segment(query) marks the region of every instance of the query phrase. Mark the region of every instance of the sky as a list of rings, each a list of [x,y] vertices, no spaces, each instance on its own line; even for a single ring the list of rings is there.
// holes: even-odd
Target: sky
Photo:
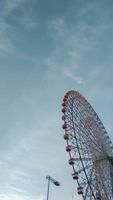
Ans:
[[[65,142],[63,138],[61,106],[64,94],[69,90],[75,90],[80,92],[91,104],[102,121],[112,141],[113,141],[113,52],[113,0],[50,0],[0,0],[0,183],[0,200],[46,200],[47,184],[46,175],[50,175],[60,182],[61,184],[58,188],[51,183],[49,200],[63,199],[68,200],[75,199],[80,200],[80,198],[76,193],[76,186],[71,177],[72,170],[68,164],[68,156],[65,151]]]

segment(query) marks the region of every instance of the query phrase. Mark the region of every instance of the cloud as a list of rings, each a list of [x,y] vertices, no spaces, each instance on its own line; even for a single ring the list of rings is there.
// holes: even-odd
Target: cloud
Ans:
[[[63,74],[65,76],[76,82],[78,84],[83,84],[84,82],[83,77],[77,75],[78,73],[78,66],[80,65],[69,60],[66,62],[70,63],[67,65],[70,65],[70,67],[66,67],[65,64],[63,64],[57,63],[57,59],[55,62],[54,58],[50,57],[48,59],[47,57],[46,64],[49,68],[49,70],[56,71],[56,70]]]
[[[78,58],[80,63],[80,58],[81,60],[84,58],[84,54],[89,53],[89,54],[93,53],[98,52],[100,53],[100,49],[101,49],[104,43],[106,43],[106,38],[108,42],[108,34],[113,31],[113,27],[112,22],[109,17],[111,17],[105,11],[106,20],[108,20],[108,23],[104,22],[101,17],[100,14],[101,3],[91,3],[87,2],[82,8],[82,6],[78,9],[76,10],[76,14],[75,16],[73,12],[73,8],[71,15],[69,12],[64,15],[61,17],[56,17],[56,19],[50,21],[48,25],[51,36],[52,34],[52,39],[57,42],[56,43],[56,47],[59,52],[59,49],[64,47],[64,51],[66,52],[67,50],[67,54],[70,55],[70,58],[74,58],[75,55],[77,60]],[[95,15],[94,17],[91,13],[92,13],[96,14]],[[71,20],[73,19],[74,23]],[[91,23],[91,20],[92,20],[93,23]],[[105,5],[104,5],[102,9],[103,9]],[[73,14],[74,16],[72,19]],[[91,18],[90,20],[89,15]]]
[[[68,69],[64,69],[63,74],[64,72],[64,76],[65,75],[73,80],[78,84],[83,84],[84,82],[82,77],[78,76],[77,76]]]
[[[80,68],[78,59],[79,59],[77,54],[75,53],[77,52],[71,52],[73,51],[68,52],[68,56],[66,57],[61,53],[59,52],[63,50],[60,49],[60,46],[55,52],[51,52],[53,53],[47,58],[46,57],[45,64],[48,66],[49,70],[55,71],[59,71],[63,75],[69,78],[74,81],[78,84],[82,84],[84,83],[83,76],[82,78],[79,74],[79,68]],[[60,59],[60,63],[59,61]]]
[[[13,10],[14,10],[23,4],[26,0],[9,0],[11,1],[7,0],[4,0],[2,4],[1,2],[2,6],[1,4],[2,9],[0,14],[2,18],[3,17],[6,17],[10,15]]]
[[[32,16],[25,14],[20,18],[22,19],[19,19],[19,23],[20,21],[22,25],[23,24],[28,30],[36,30],[38,28],[38,24],[35,18]]]
[[[31,194],[35,194],[34,195],[42,193],[40,190],[41,181],[43,183],[43,178],[51,169],[51,172],[60,165],[58,156],[58,152],[55,150],[58,146],[58,142],[55,134],[51,134],[51,130],[55,131],[58,126],[58,120],[52,116],[51,117],[45,116],[41,121],[41,116],[39,116],[40,120],[38,120],[37,128],[25,129],[23,131],[18,128],[19,137],[12,134],[13,132],[17,134],[17,127],[13,127],[10,131],[10,136],[7,133],[7,138],[10,137],[8,141],[5,142],[10,145],[10,151],[6,148],[2,153],[1,162],[0,171],[2,171],[0,180],[2,181],[2,185],[0,190],[0,194],[4,192],[5,194],[3,199],[0,195],[0,200],[19,199],[23,200],[36,199],[27,197]],[[43,197],[39,195],[39,199],[43,200]],[[49,158],[49,168],[47,166]],[[44,191],[44,187],[42,187],[41,191]],[[13,194],[16,193],[17,197]],[[40,186],[37,188],[38,184]],[[38,200],[38,195],[37,198]]]
[[[10,193],[6,194],[2,193],[4,194],[0,194],[0,200],[44,200],[44,196],[39,196],[35,197],[33,196],[19,195],[14,193]]]
[[[37,30],[35,29],[39,28],[39,19],[37,19],[35,11],[35,7],[37,6],[38,2],[39,1],[30,1],[24,0],[20,2],[21,15],[20,13],[19,17],[14,16],[16,17],[15,18],[16,22],[23,26],[22,28],[24,28],[32,31],[33,30]]]
[[[11,27],[11,25],[7,22],[6,18],[10,15],[12,11],[21,5],[21,2],[22,4],[24,0],[13,0],[7,1],[9,0],[3,0],[5,1],[1,2],[2,6],[1,4],[2,9],[0,13],[0,19],[1,17],[0,24],[0,51],[6,53],[10,53],[14,52],[15,48],[15,45],[14,44],[8,35],[9,31]]]
[[[95,71],[98,70],[94,63],[100,65],[99,61],[106,58],[111,55],[104,53],[105,47],[109,50],[108,34],[111,34],[113,30],[113,26],[111,21],[109,19],[109,23],[104,22],[101,17],[100,14],[101,3],[95,2],[97,3],[88,3],[80,7],[76,12],[76,16],[73,12],[73,8],[71,14],[68,12],[64,15],[60,17],[56,17],[48,22],[48,30],[54,44],[55,43],[53,51],[51,52],[45,60],[46,65],[50,67],[50,68],[54,70],[59,70],[63,74],[71,79],[75,81],[79,84],[83,84],[85,78],[85,74],[88,74],[87,67],[92,64],[91,67],[95,66]],[[81,75],[81,69],[84,68],[84,74]],[[106,15],[106,12],[105,15],[108,21],[110,15]],[[95,17],[91,14],[95,12]],[[102,9],[104,10],[105,4]],[[72,18],[73,14],[75,17]],[[83,2],[81,1],[79,5]],[[89,15],[91,17],[90,21]],[[92,21],[94,23],[91,23],[91,19]],[[96,78],[97,71],[95,75]],[[73,19],[74,23],[71,20]]]
[[[7,35],[8,30],[10,26],[6,23],[3,21],[1,22],[0,23],[0,51],[7,53],[13,52],[15,48],[14,44],[12,42],[8,36]]]
[[[64,35],[65,33],[65,27],[64,29],[65,25],[65,22],[63,18],[57,18],[53,20],[52,20],[49,25],[51,32],[55,32],[53,33],[57,36],[61,36],[59,37],[66,36]]]
[[[24,8],[25,6],[27,2],[26,0],[4,0],[2,4],[1,2],[1,6],[2,10],[0,12],[0,19],[1,17],[0,24],[0,51],[4,53],[13,53],[16,49],[15,45],[13,41],[10,37],[9,34],[11,29],[13,29],[14,25],[14,24],[10,22],[10,23],[7,22],[7,18],[12,14],[15,9],[20,9],[22,6],[22,4]],[[17,20],[15,16],[15,20],[16,20],[20,21],[18,22],[24,25],[24,27],[25,27],[30,30],[33,30],[37,28],[37,23],[33,15],[30,15],[30,13],[24,12],[23,12],[22,16],[20,16]],[[26,11],[24,9],[22,10]]]

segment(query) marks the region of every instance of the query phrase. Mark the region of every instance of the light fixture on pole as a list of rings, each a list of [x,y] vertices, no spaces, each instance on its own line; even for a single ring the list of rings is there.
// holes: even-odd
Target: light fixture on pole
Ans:
[[[49,199],[49,191],[50,183],[51,181],[54,185],[59,186],[60,186],[60,183],[56,180],[52,178],[52,177],[48,175],[47,177],[46,175],[46,178],[48,181],[47,196],[47,200]]]

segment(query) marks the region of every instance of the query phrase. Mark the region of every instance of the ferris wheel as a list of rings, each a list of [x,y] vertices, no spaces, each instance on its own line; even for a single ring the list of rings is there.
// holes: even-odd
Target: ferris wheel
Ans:
[[[72,167],[72,178],[76,181],[78,186],[77,190],[78,194],[82,196],[84,200],[113,200],[113,146],[107,133],[102,123],[94,110],[88,102],[79,92],[74,91],[70,91],[65,94],[62,105],[63,106],[62,110],[63,114],[62,119],[64,123],[62,127],[65,131],[64,138],[66,142],[66,151],[69,155],[69,163]]]

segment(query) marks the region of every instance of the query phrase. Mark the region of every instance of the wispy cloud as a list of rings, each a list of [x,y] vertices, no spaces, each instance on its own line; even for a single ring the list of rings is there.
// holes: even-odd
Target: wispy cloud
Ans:
[[[4,1],[1,7],[2,7],[2,10],[0,12],[0,19],[1,17],[0,24],[0,51],[4,52],[5,53],[9,53],[14,52],[15,48],[15,45],[14,44],[8,35],[9,35],[9,31],[11,27],[11,25],[7,22],[6,18],[10,15],[12,11],[18,7],[24,0],[15,0],[7,1],[9,0],[4,0]]]
[[[44,200],[44,196],[39,196],[35,197],[33,196],[19,195],[14,193],[10,193],[6,194],[2,193],[4,194],[0,194],[0,200],[32,200],[30,199],[37,200]]]
[[[31,1],[33,2],[29,1],[29,3],[27,0],[23,0],[23,3],[21,0],[20,5],[20,7],[21,13],[19,17],[15,17],[16,22],[23,26],[23,28],[30,30],[28,31],[37,30],[38,27],[39,29],[39,19],[37,19],[37,17],[35,16],[37,16],[34,10],[36,6],[38,3],[38,1],[34,2],[36,1]]]
[[[4,53],[11,53],[15,51],[16,49],[14,42],[11,38],[9,32],[10,34],[10,29],[11,31],[14,27],[14,24],[10,22],[11,23],[8,23],[7,18],[11,16],[14,10],[19,9],[23,6],[24,8],[27,2],[26,0],[13,0],[7,1],[9,0],[4,0],[1,6],[2,8],[2,10],[0,10],[0,19],[1,17],[0,24],[0,51]],[[23,10],[23,14],[19,16],[21,17],[17,18],[15,16],[15,20],[19,21],[20,24],[25,25],[23,26],[30,30],[33,30],[37,28],[37,22],[34,17],[25,11],[25,13]]]
[[[11,40],[10,39],[7,35],[8,30],[10,26],[6,23],[3,21],[1,21],[0,24],[0,51],[7,53],[12,52],[14,51],[15,47]]]
[[[89,3],[85,5],[85,6],[80,9],[76,10],[76,14],[74,18],[74,22],[73,26],[69,25],[72,24],[71,19],[71,15],[73,14],[67,13],[62,17],[58,17],[55,19],[50,21],[48,26],[50,27],[50,33],[52,37],[56,42],[56,47],[64,47],[63,51],[67,51],[67,54],[74,55],[78,59],[79,57],[79,60],[84,58],[84,54],[89,52],[89,54],[92,52],[98,51],[102,48],[103,44],[103,40],[106,40],[107,38],[108,33],[112,32],[113,28],[112,21],[109,20],[109,15],[106,16],[106,20],[108,20],[108,24],[101,19],[99,11],[101,4],[96,2],[94,3]],[[90,13],[92,21],[95,23],[91,23],[89,18],[88,13]],[[96,18],[92,17],[91,13],[95,13],[95,17]]]
[[[20,23],[24,25],[25,28],[26,26],[26,29],[31,30],[36,30],[38,28],[38,24],[37,20],[33,17],[33,14],[32,16],[26,14],[22,15],[22,16],[19,20]]]
[[[69,62],[68,60],[68,62],[70,66],[68,67],[64,66],[66,65],[64,64],[57,63],[57,59],[55,62],[54,58],[50,57],[51,58],[47,58],[46,63],[46,64],[49,68],[51,70],[57,71],[56,70],[60,71],[60,73],[61,73],[65,76],[76,82],[78,84],[83,84],[84,82],[83,77],[82,77],[78,75],[76,74],[78,74],[78,70],[79,66],[78,64],[71,61]]]
[[[62,37],[66,35],[64,35],[65,33],[65,27],[64,29],[65,25],[65,20],[62,18],[59,18],[52,20],[49,25],[51,31],[54,32],[55,36],[56,36],[59,37],[57,36]]]
[[[2,3],[2,7],[1,16],[4,17],[5,17],[11,14],[12,11],[20,6],[25,0],[13,0],[7,1],[9,0],[4,0],[3,5]]]
[[[0,193],[2,192],[4,195],[2,199],[0,195],[0,200],[11,199],[12,197],[12,200],[17,198],[17,200],[20,199],[24,200],[31,199],[35,200],[35,196],[30,198],[30,194],[33,194],[34,196],[38,193],[36,200],[37,199],[43,200],[44,198],[43,196],[39,196],[41,192],[40,191],[40,185],[38,190],[37,186],[41,184],[41,181],[43,186],[43,175],[45,180],[45,177],[47,172],[47,175],[50,170],[54,172],[54,168],[58,166],[57,165],[61,164],[59,163],[59,159],[56,155],[58,154],[55,150],[56,146],[58,146],[58,142],[55,138],[55,134],[51,134],[51,130],[55,130],[58,126],[58,120],[52,116],[47,118],[47,116],[42,120],[38,120],[38,126],[36,129],[32,128],[29,130],[24,130],[23,134],[21,129],[21,131],[18,131],[23,135],[17,141],[17,137],[13,136],[12,131],[16,132],[18,130],[11,130],[10,136],[11,144],[10,151],[9,153],[6,149],[4,153],[2,151],[2,156],[0,155],[2,162],[0,167],[0,171],[2,171],[1,177],[2,185],[1,190],[0,188]],[[44,158],[48,155],[49,155],[49,167],[47,167],[48,160]],[[44,192],[44,187],[42,187],[42,191]],[[54,140],[54,138],[56,142],[54,145]],[[15,147],[16,144],[16,149]],[[3,160],[2,158],[3,155]]]
[[[56,20],[52,20],[50,23],[50,34],[52,34],[52,38],[56,41],[56,47],[52,53],[46,58],[45,63],[49,68],[50,69],[54,70],[58,70],[65,76],[76,82],[78,84],[84,84],[83,77],[80,76],[78,70],[79,72],[80,62],[81,56],[79,51],[77,50],[75,41],[76,39],[78,43],[78,41],[74,35],[74,32],[72,35],[72,31],[70,34],[68,28],[67,29],[66,18],[65,17],[61,18],[57,18]]]
[[[68,69],[64,69],[63,71],[64,75],[65,75],[76,82],[78,84],[83,84],[84,82],[82,77],[78,76],[76,76],[76,72],[74,73],[73,73]]]
[[[84,82],[86,72],[88,77],[88,73],[89,72],[85,71],[85,66],[87,70],[87,65],[89,63],[93,65],[90,67],[93,67],[96,59],[96,65],[98,61],[99,63],[98,55],[102,56],[101,55],[102,50],[103,46],[106,42],[108,35],[108,33],[112,33],[113,29],[113,26],[111,21],[109,20],[109,23],[102,21],[99,11],[100,7],[97,10],[97,6],[102,6],[96,2],[96,3],[92,4],[94,3],[87,4],[78,11],[79,10],[75,11],[77,12],[74,18],[74,24],[71,21],[72,18],[70,13],[65,13],[68,14],[60,17],[56,17],[56,19],[52,20],[50,20],[48,24],[49,30],[50,36],[51,34],[52,40],[56,43],[55,48],[50,55],[46,59],[46,63],[50,68],[55,70],[55,68],[58,70],[66,76],[75,81],[79,84],[83,84]],[[88,13],[92,14],[90,13],[95,13],[96,17],[95,16],[95,20],[91,14],[92,19],[93,23],[90,22],[89,16]],[[97,73],[96,70],[98,71],[97,67],[95,65],[95,78]],[[81,75],[81,68],[84,68],[84,74]],[[105,54],[105,57],[110,56]],[[110,18],[108,16],[107,19],[109,19]],[[107,46],[106,44],[107,48],[110,48]],[[81,4],[80,0],[79,3]],[[73,25],[72,27],[71,22]]]

